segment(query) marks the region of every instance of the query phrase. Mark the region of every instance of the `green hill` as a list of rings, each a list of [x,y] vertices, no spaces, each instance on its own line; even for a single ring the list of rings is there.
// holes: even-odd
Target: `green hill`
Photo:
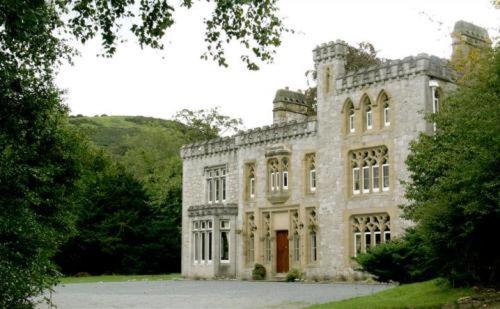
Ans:
[[[83,116],[71,116],[69,120],[70,124],[77,126],[83,132],[87,134],[96,145],[105,149],[114,155],[123,156],[127,150],[126,139],[135,136],[148,129],[153,127],[157,128],[161,128],[168,132],[186,134],[188,129],[185,125],[176,121],[142,116],[95,116],[91,117]]]

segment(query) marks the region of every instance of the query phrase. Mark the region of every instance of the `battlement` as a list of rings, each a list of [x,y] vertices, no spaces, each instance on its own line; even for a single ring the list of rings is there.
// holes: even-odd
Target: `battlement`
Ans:
[[[487,30],[474,24],[463,21],[459,21],[455,23],[454,29],[452,35],[455,39],[453,43],[455,44],[458,41],[462,40],[466,43],[473,46],[480,47],[491,44],[491,41],[488,34]]]
[[[310,135],[315,134],[317,129],[317,124],[315,119],[312,118],[302,122],[297,122],[293,121],[256,128],[241,132],[231,137],[219,138],[207,141],[185,145],[181,149],[181,156],[183,159],[199,157],[234,151],[241,147],[250,146],[257,144],[275,142],[295,138],[299,138]]]
[[[347,53],[347,43],[341,40],[338,40],[334,42],[325,43],[318,46],[313,50],[313,59],[316,64],[323,62],[326,62],[332,59],[343,59]]]
[[[410,76],[421,74],[425,74],[442,80],[451,81],[455,80],[455,71],[449,66],[449,61],[435,56],[430,56],[427,54],[423,53],[414,57],[412,56],[397,60],[389,60],[379,65],[348,72],[344,75],[336,79],[336,88],[339,92],[346,91],[353,88],[366,86],[393,79],[406,78]]]

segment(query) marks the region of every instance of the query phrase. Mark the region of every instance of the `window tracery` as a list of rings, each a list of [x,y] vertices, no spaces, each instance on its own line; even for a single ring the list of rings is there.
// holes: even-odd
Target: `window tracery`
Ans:
[[[309,240],[308,246],[309,256],[309,263],[313,263],[317,262],[318,258],[318,227],[319,227],[316,209],[312,208],[307,211],[308,232]]]
[[[382,191],[388,191],[390,187],[390,178],[389,157],[387,148],[383,146],[353,151],[350,152],[350,160],[352,183],[351,181],[352,194],[357,195],[362,193],[364,194]],[[380,184],[382,184],[382,188],[380,188]]]
[[[359,215],[351,217],[351,224],[353,245],[352,254],[353,256],[357,256],[358,254],[367,252],[372,247],[390,241],[391,237],[391,233],[390,218],[388,214],[384,213],[382,214],[375,214]]]

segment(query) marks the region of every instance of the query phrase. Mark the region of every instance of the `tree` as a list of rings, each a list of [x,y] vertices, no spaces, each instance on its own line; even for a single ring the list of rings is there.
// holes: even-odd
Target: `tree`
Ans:
[[[67,111],[60,103],[60,93],[53,85],[51,79],[38,79],[32,72],[2,61],[0,52],[0,307],[7,308],[30,306],[33,297],[53,285],[57,274],[56,269],[50,259],[56,249],[72,230],[74,197],[77,192],[76,181],[79,177],[82,168],[80,160],[86,144],[79,134],[68,126],[66,117]]]
[[[167,0],[139,1],[135,0],[119,1],[96,0],[92,1],[63,0],[51,1],[38,0],[34,1],[1,0],[0,5],[0,45],[3,51],[14,60],[27,66],[52,72],[54,64],[62,58],[70,58],[76,52],[71,48],[70,41],[73,37],[83,43],[99,35],[102,43],[104,56],[112,56],[116,51],[117,42],[121,41],[124,25],[134,35],[141,47],[147,46],[157,49],[164,49],[162,39],[168,30],[174,23],[175,10],[182,8],[190,9],[194,4],[194,0],[182,0],[179,5]],[[214,0],[209,1],[213,9],[211,16],[205,19],[205,41],[208,47],[202,58],[215,60],[219,65],[226,66],[225,46],[231,42],[237,42],[249,52],[240,57],[250,70],[258,69],[257,61],[272,62],[277,47],[281,45],[281,33],[291,31],[284,26],[278,15],[277,0],[256,0],[236,1]]]
[[[497,225],[500,220],[499,198],[500,186],[500,134],[500,51],[498,47],[483,59],[478,69],[468,73],[467,83],[445,99],[439,112],[431,117],[431,121],[435,122],[438,129],[435,135],[420,135],[419,139],[411,144],[411,153],[406,162],[411,175],[410,180],[406,185],[406,196],[410,202],[404,208],[405,217],[415,222],[425,244],[429,247],[439,274],[449,279],[456,284],[468,284],[479,283],[490,284],[499,282],[500,252],[498,246],[492,245],[498,232]]]
[[[239,118],[232,118],[228,116],[220,114],[218,107],[207,110],[201,109],[195,111],[184,109],[176,113],[173,119],[186,125],[188,129],[187,133],[188,137],[191,142],[202,140],[212,139],[228,133],[235,133],[242,127],[242,120]]]

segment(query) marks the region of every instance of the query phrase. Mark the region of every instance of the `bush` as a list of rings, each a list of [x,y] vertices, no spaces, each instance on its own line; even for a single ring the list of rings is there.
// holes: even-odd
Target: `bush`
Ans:
[[[264,280],[266,277],[266,271],[265,267],[261,264],[256,263],[252,272],[252,279],[255,280]]]
[[[377,280],[382,282],[395,281],[402,283],[406,283],[426,280],[436,276],[436,271],[431,265],[430,255],[421,238],[415,230],[410,228],[402,238],[377,246],[373,248],[365,254],[361,254],[354,259],[360,264],[362,270],[375,275]]]
[[[302,277],[302,272],[299,270],[295,268],[292,268],[288,273],[286,277],[286,281],[289,282],[294,282],[301,279]]]

